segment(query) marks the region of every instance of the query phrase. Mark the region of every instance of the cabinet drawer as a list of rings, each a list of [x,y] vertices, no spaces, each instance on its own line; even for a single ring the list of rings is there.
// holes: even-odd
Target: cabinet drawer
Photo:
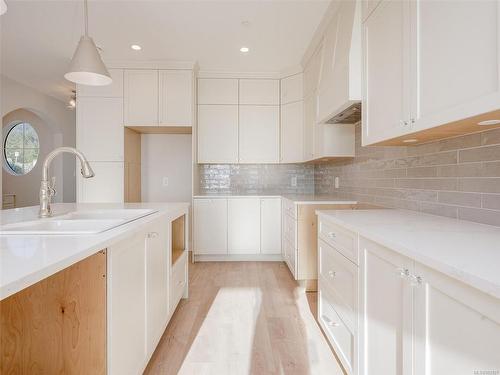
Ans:
[[[321,218],[319,225],[319,237],[339,251],[343,255],[357,265],[358,265],[358,256],[357,235],[332,223]]]
[[[184,290],[187,282],[186,277],[186,264],[187,258],[185,253],[177,260],[172,269],[171,281],[170,290],[170,312],[172,313],[175,309],[181,298],[184,293]]]
[[[333,307],[328,303],[324,292],[320,291],[319,295],[320,301],[320,307],[318,319],[320,322],[330,342],[334,348],[336,353],[349,374],[353,373],[353,367],[355,355],[355,334],[346,326]]]
[[[337,312],[347,321],[354,332],[356,324],[358,277],[358,267],[333,248],[320,239],[318,244],[319,250],[319,269],[322,287],[324,285],[331,291],[329,303],[333,305]]]

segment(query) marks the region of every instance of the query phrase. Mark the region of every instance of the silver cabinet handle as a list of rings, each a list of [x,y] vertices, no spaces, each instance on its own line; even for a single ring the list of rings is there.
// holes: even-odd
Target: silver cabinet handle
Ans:
[[[403,128],[404,127],[408,126],[408,121],[402,120],[400,120],[400,124]]]
[[[333,327],[338,327],[340,324],[336,322],[334,322],[326,316],[324,315],[322,315],[322,317],[326,324]]]
[[[421,277],[420,276],[412,275],[408,277],[409,278],[411,285],[416,287],[421,285],[423,281]]]
[[[147,238],[157,238],[159,234],[157,233],[159,232],[150,232],[147,234]]]
[[[331,279],[332,277],[332,279],[336,277],[336,272],[331,270],[328,272],[328,273],[330,277]]]
[[[408,269],[404,268],[397,268],[396,270],[396,274],[400,277],[404,279],[408,278],[410,275],[410,273]]]
[[[412,125],[413,124],[417,121],[413,118],[411,120]]]
[[[336,238],[336,234],[333,232],[329,232],[328,235],[330,238]]]
[[[183,281],[179,281],[178,280],[177,285],[181,286],[184,282]]]

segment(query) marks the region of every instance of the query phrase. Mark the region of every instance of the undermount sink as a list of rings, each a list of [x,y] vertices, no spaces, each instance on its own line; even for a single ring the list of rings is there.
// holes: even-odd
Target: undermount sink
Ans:
[[[155,210],[145,209],[108,209],[106,210],[88,210],[76,211],[52,218],[29,221],[7,224],[0,226],[0,234],[5,235],[76,235],[97,234],[125,224],[156,212]]]

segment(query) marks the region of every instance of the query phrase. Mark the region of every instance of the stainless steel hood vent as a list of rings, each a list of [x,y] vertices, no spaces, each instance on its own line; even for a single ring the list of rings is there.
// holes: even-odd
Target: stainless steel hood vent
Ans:
[[[361,120],[361,102],[355,103],[351,105],[344,110],[334,116],[325,122],[328,124],[355,124]]]

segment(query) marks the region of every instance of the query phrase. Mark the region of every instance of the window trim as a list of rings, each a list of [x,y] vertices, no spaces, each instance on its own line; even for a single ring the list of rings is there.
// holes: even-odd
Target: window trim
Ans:
[[[14,121],[7,126],[4,130],[6,129],[2,144],[3,164],[4,169],[10,174],[14,176],[25,176],[32,172],[35,168],[38,162],[40,154],[40,138],[37,130],[29,121],[20,120]],[[37,160],[33,166],[28,172],[19,173],[15,172],[7,160],[7,153],[6,155],[7,149],[6,144],[9,136],[12,130],[16,127],[22,124],[26,124],[30,126],[35,132],[38,140],[38,149]],[[25,149],[24,144],[25,134],[23,128],[23,143],[22,147],[23,153],[23,159],[24,157],[24,151]],[[27,149],[32,149],[31,147]],[[23,164],[24,167],[24,161]]]

